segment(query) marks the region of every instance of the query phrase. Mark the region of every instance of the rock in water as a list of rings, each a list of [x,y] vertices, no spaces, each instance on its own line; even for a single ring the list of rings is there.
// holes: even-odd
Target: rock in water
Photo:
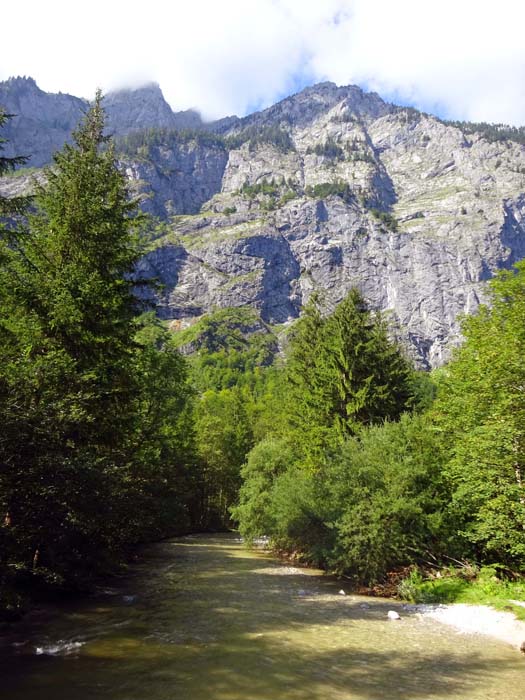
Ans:
[[[387,614],[388,619],[393,620],[400,620],[401,618],[399,614],[395,611],[390,610]]]

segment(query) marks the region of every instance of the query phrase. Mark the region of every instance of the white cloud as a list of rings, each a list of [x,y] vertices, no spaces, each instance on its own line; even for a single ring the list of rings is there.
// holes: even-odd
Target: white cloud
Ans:
[[[299,84],[329,79],[341,84],[357,83],[431,111],[435,108],[452,117],[525,124],[525,53],[521,36],[525,18],[525,6],[517,0],[501,0],[496,4],[487,0],[322,0],[196,0],[189,2],[154,0],[144,3],[133,0],[92,0],[89,4],[60,0],[27,0],[22,4],[11,4],[2,9],[3,35],[0,80],[12,75],[32,75],[43,89],[91,97],[98,85],[106,90],[124,85],[136,85],[152,79],[158,81],[173,109],[198,108],[210,117],[244,113],[252,107],[269,105]]]

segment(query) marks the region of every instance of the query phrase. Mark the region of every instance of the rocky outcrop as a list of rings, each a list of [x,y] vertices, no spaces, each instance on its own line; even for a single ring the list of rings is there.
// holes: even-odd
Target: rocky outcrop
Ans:
[[[147,150],[147,157],[137,158],[124,157],[121,162],[121,166],[131,183],[134,193],[140,197],[143,210],[162,219],[166,219],[173,215],[198,213],[204,203],[220,191],[224,172],[228,161],[228,151],[220,143],[207,145],[201,144],[192,139],[188,140],[174,138],[160,146],[150,146]]]
[[[170,234],[189,255],[179,261],[177,285],[168,286],[160,302],[164,317],[186,319],[217,307],[250,305],[258,309],[265,322],[278,325],[295,319],[313,290],[321,290],[329,310],[354,286],[359,286],[373,308],[386,312],[394,329],[422,368],[441,365],[460,338],[459,315],[473,312],[484,298],[487,280],[497,271],[525,257],[525,148],[513,141],[490,143],[478,135],[468,136],[430,116],[383,103],[378,96],[364,94],[361,90],[322,84],[242,122],[242,128],[277,126],[290,134],[293,148],[280,148],[271,143],[243,144],[230,151],[219,192],[202,206],[209,213],[172,222]],[[162,238],[146,258],[160,278],[164,249]],[[237,123],[232,132],[243,133]]]
[[[8,140],[4,155],[29,155],[28,166],[38,168],[51,163],[53,154],[62,148],[88,107],[88,101],[63,93],[47,93],[40,89],[32,78],[16,77],[0,83],[0,108],[15,116],[5,126],[2,136]],[[159,86],[153,83],[142,87],[112,91],[104,97],[108,133],[114,136],[125,136],[133,132],[146,129],[207,129],[213,126],[204,124],[198,112],[191,110],[174,112],[165,100]],[[223,122],[231,126],[231,118]]]
[[[200,128],[203,122],[200,116],[196,111],[190,110],[174,113],[169,105],[165,100],[160,88],[157,84],[154,83],[134,89],[128,89],[111,92],[105,97],[104,106],[107,116],[107,127],[109,134],[126,135],[133,131],[151,128],[178,129],[191,129]]]
[[[123,152],[121,163],[135,191],[143,198],[143,208],[164,221],[164,233],[154,241],[140,266],[141,274],[157,278],[163,285],[156,298],[160,315],[183,325],[216,308],[252,306],[267,324],[286,324],[296,319],[313,290],[321,291],[328,311],[355,285],[360,288],[372,307],[388,314],[393,328],[422,368],[443,364],[460,338],[459,315],[474,312],[485,296],[487,279],[525,257],[525,147],[512,141],[489,142],[480,134],[468,133],[412,109],[393,106],[355,87],[340,87],[323,82],[246,119],[228,118],[213,127],[221,134],[183,135],[168,131],[136,140]],[[157,88],[145,88],[144,101],[152,90],[152,105],[118,118],[114,128],[130,129],[141,120],[170,120]]]
[[[42,91],[33,79],[18,77],[0,83],[0,108],[15,116],[7,122],[1,136],[8,141],[3,151],[6,156],[22,155],[30,157],[26,166],[38,168],[50,162],[53,153],[62,148],[76,126],[86,108],[86,101],[66,94],[52,94]]]

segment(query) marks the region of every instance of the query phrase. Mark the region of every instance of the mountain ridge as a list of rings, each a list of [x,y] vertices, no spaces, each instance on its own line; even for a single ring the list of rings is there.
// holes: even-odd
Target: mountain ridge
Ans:
[[[313,290],[323,290],[326,307],[331,309],[353,285],[359,287],[373,308],[386,312],[416,363],[427,368],[443,364],[460,338],[459,315],[473,312],[485,298],[486,281],[498,271],[525,257],[525,146],[507,139],[492,141],[479,132],[471,133],[411,108],[393,105],[358,87],[323,83],[306,89],[252,115],[181,130],[164,124],[130,131],[129,124],[169,120],[159,86],[134,92],[133,110],[117,118],[117,131],[122,130],[120,163],[145,211],[162,221],[141,264],[141,273],[158,278],[164,287],[155,299],[159,314],[177,327],[186,327],[214,309],[249,306],[257,310],[264,324],[286,324],[297,318]],[[117,100],[126,105],[126,95],[117,95]]]

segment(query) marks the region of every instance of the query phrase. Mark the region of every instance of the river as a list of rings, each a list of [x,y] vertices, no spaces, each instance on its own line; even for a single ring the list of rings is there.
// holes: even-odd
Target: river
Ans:
[[[340,594],[341,583],[316,571],[282,564],[264,552],[248,551],[234,534],[211,536],[189,536],[153,545],[145,551],[133,572],[115,588],[102,590],[88,600],[67,603],[54,610],[35,611],[3,640],[0,649],[0,695],[7,700],[326,700],[398,700],[446,698],[470,700],[523,700],[525,693],[525,659],[511,647],[484,637],[463,635],[439,623],[404,611],[400,602]],[[398,610],[402,620],[393,621],[387,618],[388,610]]]

